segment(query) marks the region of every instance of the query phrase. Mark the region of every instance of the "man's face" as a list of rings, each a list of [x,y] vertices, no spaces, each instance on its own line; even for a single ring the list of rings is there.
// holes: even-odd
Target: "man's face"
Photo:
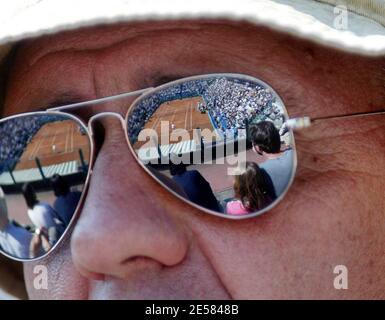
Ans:
[[[286,298],[364,298],[383,297],[385,260],[383,256],[384,231],[385,131],[384,115],[341,120],[327,120],[295,134],[298,157],[297,175],[293,185],[283,200],[271,211],[259,217],[238,221],[230,221],[200,212],[170,195],[141,169],[126,146],[125,134],[116,118],[106,118],[99,123],[101,133],[96,135],[98,152],[87,196],[74,230],[59,249],[37,264],[47,264],[49,281],[48,290],[34,290],[33,285],[35,263],[26,263],[24,267],[27,287],[31,298],[123,298],[225,299]],[[283,99],[290,115],[315,117],[364,112],[381,109],[384,102],[384,59],[359,57],[325,48],[263,28],[241,23],[190,21],[186,22],[139,23],[79,30],[26,42],[18,48],[7,86],[5,113],[9,115],[33,110],[38,107],[90,99],[157,85],[172,79],[199,74],[228,72],[246,74],[262,79],[271,85]],[[333,285],[334,277],[333,268],[343,264],[349,269],[349,290],[336,290]],[[107,110],[102,108],[89,108],[77,114],[86,120],[94,113]]]

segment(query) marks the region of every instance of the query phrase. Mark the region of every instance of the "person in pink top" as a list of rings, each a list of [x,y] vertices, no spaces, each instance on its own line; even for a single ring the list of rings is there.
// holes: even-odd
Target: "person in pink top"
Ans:
[[[230,215],[242,215],[254,212],[260,210],[270,204],[273,200],[269,194],[269,190],[264,173],[255,162],[246,162],[246,169],[240,174],[235,176],[234,185],[235,200],[228,202],[226,206],[226,213]]]
[[[228,202],[226,208],[226,212],[231,215],[242,215],[250,213],[252,211],[250,211],[244,207],[244,206],[240,200],[235,200]]]

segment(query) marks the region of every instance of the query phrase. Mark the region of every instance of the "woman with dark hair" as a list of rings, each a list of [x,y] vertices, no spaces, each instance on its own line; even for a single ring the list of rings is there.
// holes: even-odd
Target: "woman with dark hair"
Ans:
[[[241,215],[255,212],[262,209],[268,205],[274,200],[271,195],[267,174],[254,162],[246,162],[244,171],[235,176],[234,187],[234,191],[236,200],[231,201],[227,203],[226,210],[227,214],[234,215]]]
[[[65,225],[68,225],[74,213],[79,202],[81,196],[81,192],[75,191],[71,191],[69,186],[66,180],[61,176],[57,174],[51,177],[51,182],[56,199],[53,206],[54,209],[58,214],[61,219]]]
[[[22,188],[22,192],[26,202],[28,209],[28,215],[37,230],[37,234],[41,232],[48,235],[50,245],[53,245],[57,241],[63,228],[61,219],[56,212],[48,203],[42,202],[37,199],[36,193],[32,185],[28,183],[25,183]]]

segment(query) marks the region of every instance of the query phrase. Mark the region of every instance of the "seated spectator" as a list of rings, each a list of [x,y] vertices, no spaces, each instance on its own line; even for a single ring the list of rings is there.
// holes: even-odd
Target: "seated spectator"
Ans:
[[[5,196],[0,186],[0,249],[11,256],[24,259],[29,257],[29,251],[30,243],[32,238],[32,234],[22,227],[18,225],[14,222],[8,219],[8,213]]]
[[[226,208],[226,213],[230,215],[242,215],[252,213],[261,210],[270,204],[273,200],[269,194],[269,189],[265,174],[263,172],[255,162],[246,162],[246,167],[244,171],[235,176],[234,187],[234,192],[236,200],[228,202]]]
[[[56,173],[51,179],[51,182],[56,199],[53,205],[53,209],[56,211],[62,222],[66,225],[68,225],[76,209],[79,202],[81,196],[81,192],[77,191],[71,191],[69,186],[65,179]]]
[[[44,202],[40,202],[37,198],[35,191],[32,185],[27,183],[22,186],[22,192],[26,202],[28,209],[28,215],[30,219],[36,228],[42,230],[42,232],[47,232],[49,239],[50,244],[53,245],[59,238],[64,228],[63,223],[57,213],[49,204]]]
[[[199,171],[195,170],[187,171],[186,165],[182,163],[178,164],[174,164],[171,160],[170,165],[170,172],[173,177],[172,179],[181,187],[187,196],[188,199],[194,203],[210,210],[217,211],[217,212],[221,211],[217,200],[212,190],[210,185],[204,178]]]
[[[277,198],[286,190],[292,176],[294,155],[292,149],[288,148],[282,151],[281,148],[281,142],[279,132],[271,121],[263,121],[250,127],[250,138],[253,145],[253,150],[263,157],[265,161],[260,164],[260,168],[265,170],[271,178]]]
[[[49,241],[49,234],[47,234],[46,230],[42,229],[36,228],[33,234],[29,249],[30,254],[30,258],[34,258],[42,256],[43,254],[47,252],[51,249],[52,245]]]

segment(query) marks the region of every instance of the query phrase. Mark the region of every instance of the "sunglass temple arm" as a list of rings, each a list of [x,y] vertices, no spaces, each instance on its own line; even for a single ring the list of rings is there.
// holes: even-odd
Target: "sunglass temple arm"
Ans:
[[[329,119],[333,119],[350,118],[366,116],[380,115],[385,114],[385,110],[377,110],[375,111],[367,112],[363,112],[345,115],[328,116],[315,118],[311,118],[306,116],[305,117],[301,117],[289,119],[285,122],[286,126],[290,129],[294,130],[294,131],[303,129],[309,127],[314,123],[320,121]]]

